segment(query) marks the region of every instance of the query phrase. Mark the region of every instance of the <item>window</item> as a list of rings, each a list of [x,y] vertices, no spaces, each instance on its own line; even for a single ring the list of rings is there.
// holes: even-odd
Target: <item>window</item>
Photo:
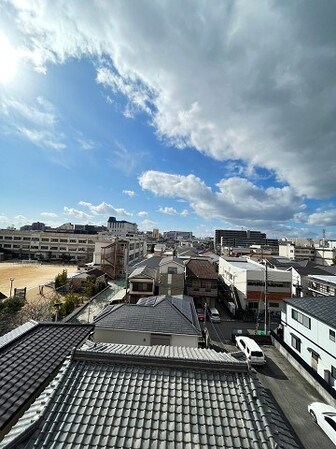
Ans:
[[[49,242],[49,238],[42,238],[41,240],[44,242]]]
[[[51,242],[58,242],[58,239],[54,238],[53,239],[52,237]]]
[[[336,380],[336,368],[333,366],[331,366],[331,377]]]
[[[4,244],[3,247],[6,248],[11,248],[11,244]]]
[[[168,274],[177,274],[177,268],[175,267],[168,267]]]
[[[334,431],[336,431],[336,422],[331,418],[327,416],[326,415],[325,420],[330,426],[331,426]]]
[[[79,240],[79,243],[86,243],[86,240]]]
[[[60,239],[60,242],[65,243],[67,243],[67,239]]]
[[[23,237],[23,240],[26,241],[30,241],[30,237]]]
[[[334,342],[335,342],[335,331],[334,331],[330,329],[329,332],[329,339]]]
[[[12,240],[12,236],[5,236],[5,238],[4,236],[5,240]]]
[[[291,334],[291,346],[299,352],[301,352],[301,340],[293,334]]]
[[[304,326],[309,329],[311,329],[311,320],[310,318],[294,309],[292,309],[292,318]]]
[[[69,242],[72,243],[76,243],[76,240],[74,239],[70,239]]]
[[[41,250],[47,250],[48,248],[48,246],[41,246]]]

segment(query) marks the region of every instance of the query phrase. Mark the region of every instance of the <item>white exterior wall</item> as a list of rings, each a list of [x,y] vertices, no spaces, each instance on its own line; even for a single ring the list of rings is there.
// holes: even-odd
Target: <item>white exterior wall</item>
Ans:
[[[151,342],[151,332],[145,332],[122,330],[117,330],[95,327],[94,340],[96,342],[115,343],[137,345],[149,346]],[[198,348],[198,336],[193,336],[175,335],[171,335],[171,339],[170,346],[194,347]]]
[[[283,245],[279,245],[279,256],[289,258],[293,260],[295,259],[295,246],[292,244],[287,244]]]
[[[117,220],[113,222],[108,222],[108,229],[111,234],[115,236],[126,236],[126,234],[137,234],[138,230],[137,229],[137,224],[133,223],[118,221]]]
[[[331,372],[331,366],[336,367],[336,343],[329,339],[329,331],[330,329],[336,332],[336,328],[333,328],[303,312],[287,304],[286,307],[286,315],[282,314],[282,320],[288,324],[284,326],[284,340],[308,365],[312,366],[312,356],[308,348],[310,348],[320,356],[317,367],[317,372],[321,377],[326,379],[325,375],[325,371]],[[309,329],[302,324],[292,318],[292,309],[296,310],[311,319],[311,329]],[[301,340],[301,352],[298,352],[292,345],[291,333]],[[336,387],[336,380],[331,379],[331,383]]]
[[[52,259],[60,259],[63,254],[68,254],[74,259],[78,260],[86,258],[88,253],[93,253],[95,244],[98,238],[97,234],[76,234],[64,232],[31,231],[9,230],[0,230],[0,248],[3,248],[15,251],[18,255],[22,250],[22,254],[32,256],[39,255],[44,259],[48,258],[50,252]]]
[[[150,332],[145,332],[118,330],[108,329],[104,328],[100,328],[96,326],[94,336],[94,341],[98,342],[113,343],[128,344],[149,346],[151,340],[150,336],[151,336]]]
[[[197,348],[198,346],[198,337],[196,336],[176,335],[172,335],[171,340],[171,346],[188,347],[193,347]]]
[[[330,248],[332,249],[326,248],[316,248],[315,251],[315,262],[319,265],[325,266],[329,266],[333,265],[333,260],[336,256],[336,248]]]

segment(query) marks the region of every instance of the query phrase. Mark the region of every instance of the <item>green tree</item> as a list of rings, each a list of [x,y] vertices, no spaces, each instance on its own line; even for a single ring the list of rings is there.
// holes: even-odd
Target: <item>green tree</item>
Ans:
[[[95,276],[89,275],[86,280],[84,290],[84,294],[88,297],[92,297],[96,292],[96,280]]]
[[[0,302],[0,335],[1,335],[11,330],[20,324],[19,312],[26,302],[24,298],[14,297],[4,300]]]
[[[64,317],[70,314],[74,309],[80,305],[81,301],[80,296],[74,293],[68,293],[63,299],[62,304],[60,308],[60,316]]]
[[[67,283],[68,279],[67,274],[67,270],[64,269],[62,272],[57,275],[56,274],[55,281],[55,288],[56,290],[60,288],[60,287],[64,287]]]

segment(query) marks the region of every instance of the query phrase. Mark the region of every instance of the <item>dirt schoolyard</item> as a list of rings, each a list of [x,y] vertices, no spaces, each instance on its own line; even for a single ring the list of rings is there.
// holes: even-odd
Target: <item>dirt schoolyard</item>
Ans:
[[[27,298],[34,298],[39,291],[39,287],[52,281],[54,281],[56,275],[60,273],[65,269],[69,276],[77,272],[77,265],[63,265],[26,263],[21,263],[21,261],[16,263],[2,262],[0,264],[0,292],[7,296],[10,294],[10,290],[11,278],[14,279],[12,283],[12,294],[14,294],[14,288],[27,288]]]

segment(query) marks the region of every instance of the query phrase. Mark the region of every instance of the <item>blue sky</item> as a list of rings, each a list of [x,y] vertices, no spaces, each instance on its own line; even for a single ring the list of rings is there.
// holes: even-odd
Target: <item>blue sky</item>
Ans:
[[[106,224],[109,215],[137,223],[140,230],[192,230],[196,236],[210,236],[218,228],[260,229],[270,237],[321,237],[324,228],[328,238],[336,238],[336,207],[335,96],[336,7],[333,2],[277,3],[265,0],[253,5],[247,1],[206,2],[176,1],[70,1],[1,0],[0,5],[0,133],[1,165],[0,227],[17,226],[40,220],[53,227],[66,222]]]

